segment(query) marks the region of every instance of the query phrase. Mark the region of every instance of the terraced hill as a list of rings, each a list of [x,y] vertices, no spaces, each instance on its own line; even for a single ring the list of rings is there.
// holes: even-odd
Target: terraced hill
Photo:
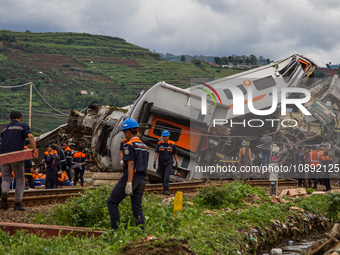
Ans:
[[[141,90],[146,90],[159,81],[163,81],[179,87],[187,87],[191,78],[195,77],[206,78],[219,78],[241,71],[234,69],[221,69],[205,64],[177,63],[162,60],[158,54],[132,44],[120,38],[82,33],[44,33],[16,32],[5,30],[0,30],[0,86],[12,86],[32,82],[36,88],[51,105],[66,114],[61,114],[51,109],[35,90],[33,96],[33,108],[32,127],[34,131],[41,133],[52,129],[66,122],[68,113],[73,109],[81,110],[95,100],[99,104],[123,106],[129,104]],[[0,124],[8,122],[9,111],[15,109],[20,110],[24,115],[24,121],[28,123],[29,87],[25,86],[20,88],[0,88]]]

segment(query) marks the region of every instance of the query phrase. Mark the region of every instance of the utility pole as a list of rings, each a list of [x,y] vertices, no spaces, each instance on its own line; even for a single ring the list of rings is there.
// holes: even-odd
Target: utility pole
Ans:
[[[29,126],[32,131],[32,125],[31,121],[32,115],[32,97],[33,93],[32,92],[33,88],[33,84],[34,83],[30,82],[30,95],[29,110]]]

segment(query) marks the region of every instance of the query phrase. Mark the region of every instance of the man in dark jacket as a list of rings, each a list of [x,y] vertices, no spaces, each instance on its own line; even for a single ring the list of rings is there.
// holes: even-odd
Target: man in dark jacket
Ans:
[[[163,184],[163,194],[170,195],[169,189],[170,173],[171,175],[172,166],[175,158],[175,167],[177,168],[178,166],[177,151],[175,143],[169,140],[170,136],[170,132],[168,130],[164,130],[161,135],[162,137],[162,141],[158,142],[157,146],[156,147],[153,167],[156,169],[156,163],[158,158],[158,169],[160,173],[161,177],[161,180]]]
[[[48,154],[45,161],[47,166],[46,169],[46,176],[45,185],[46,189],[52,189],[57,187],[58,169],[58,162],[59,158],[58,154],[56,150],[57,148],[55,144],[51,144],[48,149]]]
[[[137,136],[138,129],[139,125],[135,119],[126,119],[121,127],[127,141],[123,146],[124,173],[123,175],[114,188],[107,202],[109,212],[111,221],[111,228],[117,231],[120,218],[118,206],[126,196],[130,196],[133,214],[136,220],[136,226],[141,225],[142,230],[144,227],[145,220],[142,208],[142,199],[146,184],[145,178],[147,169],[149,154],[149,149]]]
[[[85,166],[88,160],[87,159],[86,155],[83,151],[83,146],[79,146],[78,148],[78,152],[74,153],[72,162],[74,166],[74,186],[76,186],[79,177],[81,187],[83,187],[84,183],[83,175],[84,175],[85,170]]]
[[[21,113],[17,111],[12,111],[10,114],[10,123],[5,126],[1,133],[2,142],[0,148],[0,154],[23,150],[25,143],[26,136],[30,141],[31,145],[33,149],[34,159],[37,157],[37,153],[35,140],[28,125],[21,123],[22,119]],[[8,208],[8,192],[11,184],[12,178],[11,172],[13,171],[16,177],[16,186],[14,198],[15,205],[14,206],[14,210],[18,210],[22,211],[27,209],[21,205],[25,185],[24,162],[22,161],[18,162],[1,165],[2,181],[2,209],[7,210]]]
[[[68,144],[68,142],[64,142],[63,145],[64,152],[66,161],[66,170],[65,170],[67,174],[70,181],[71,183],[72,181],[71,167],[72,165],[72,153],[70,148]]]
[[[301,146],[299,146],[297,151],[296,151],[294,155],[296,167],[296,171],[298,172],[299,179],[298,177],[298,186],[302,186],[302,183],[304,183],[305,177],[305,175],[304,166],[306,162],[305,157],[303,153],[304,153],[304,148]]]

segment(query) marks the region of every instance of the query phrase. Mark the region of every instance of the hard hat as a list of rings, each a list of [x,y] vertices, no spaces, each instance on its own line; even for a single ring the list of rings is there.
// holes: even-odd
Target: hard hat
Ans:
[[[170,136],[170,132],[168,130],[164,130],[161,135],[162,137],[169,136]]]
[[[122,127],[122,131],[134,128],[138,128],[139,126],[136,120],[131,118],[130,119],[126,119],[123,123]]]
[[[58,173],[58,175],[63,173],[63,170],[59,170]]]
[[[242,146],[246,146],[246,141],[242,141],[242,145],[241,143]]]

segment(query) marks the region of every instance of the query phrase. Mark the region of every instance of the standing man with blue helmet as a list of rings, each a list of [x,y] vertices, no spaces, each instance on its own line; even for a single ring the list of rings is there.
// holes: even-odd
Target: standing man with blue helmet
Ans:
[[[132,206],[133,214],[136,219],[136,226],[141,225],[143,230],[145,221],[142,206],[142,199],[146,184],[145,179],[147,171],[149,152],[148,148],[137,136],[138,128],[139,126],[136,120],[132,119],[127,119],[123,122],[122,129],[127,140],[123,145],[123,151],[124,171],[123,175],[114,188],[107,202],[109,212],[111,221],[111,228],[117,231],[120,220],[118,207],[120,203],[126,196],[130,196]]]
[[[173,158],[175,158],[175,167],[177,168],[178,166],[177,151],[175,143],[169,140],[170,136],[170,132],[168,130],[164,130],[161,135],[162,137],[162,141],[158,142],[155,152],[154,162],[153,166],[156,170],[156,162],[158,158],[158,166],[161,177],[161,178],[163,185],[163,194],[170,195],[169,188],[170,175],[171,173],[173,162]]]

